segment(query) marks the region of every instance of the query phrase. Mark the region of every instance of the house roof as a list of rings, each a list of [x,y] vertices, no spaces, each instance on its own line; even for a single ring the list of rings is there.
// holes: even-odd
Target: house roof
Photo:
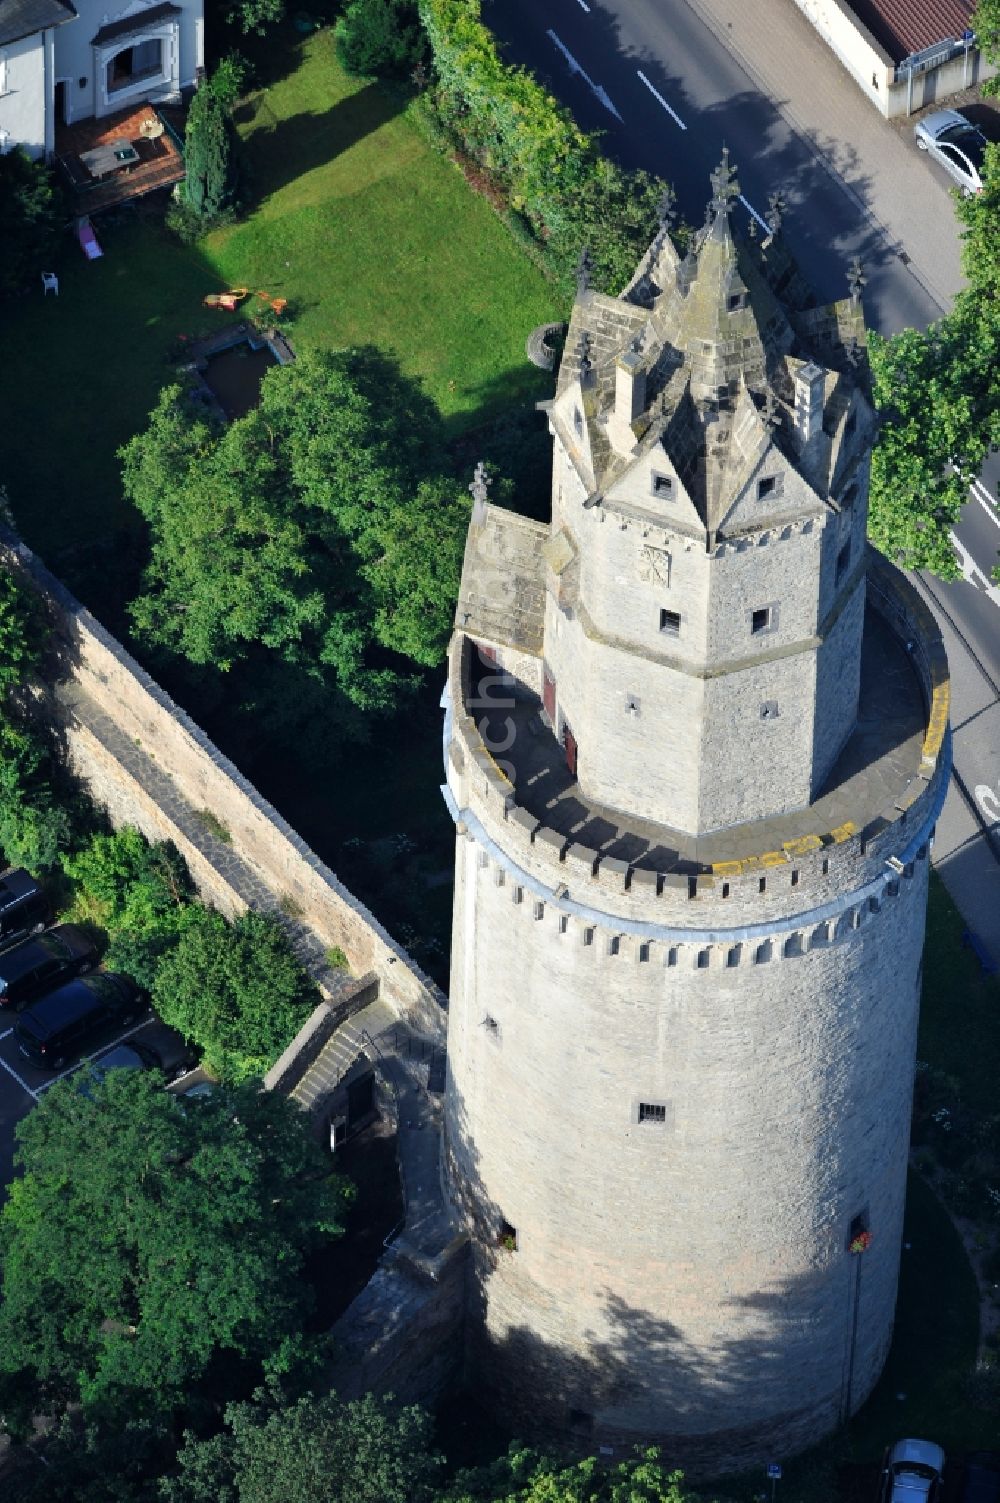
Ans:
[[[68,0],[0,0],[0,45],[5,45],[76,18],[77,12]]]
[[[850,7],[861,22],[897,63],[910,56],[949,38],[961,38],[963,31],[970,26],[975,0],[848,0]]]
[[[181,7],[172,3],[161,3],[137,12],[127,17],[102,26],[92,39],[92,45],[99,46],[120,38],[144,32],[151,26],[165,19],[181,14]]]

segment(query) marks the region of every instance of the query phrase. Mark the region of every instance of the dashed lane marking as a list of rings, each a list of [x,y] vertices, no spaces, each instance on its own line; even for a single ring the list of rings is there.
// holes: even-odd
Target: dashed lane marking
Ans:
[[[669,114],[681,130],[687,131],[687,126],[677,113],[641,70],[637,70],[638,78]]]
[[[761,228],[769,235],[772,233],[771,227],[767,222],[755,209],[742,193],[739,196],[739,201],[751,215]]]
[[[1000,516],[997,509],[997,502],[991,498],[989,492],[980,479],[976,478],[971,483],[972,496],[977,500],[997,527],[1000,528]]]

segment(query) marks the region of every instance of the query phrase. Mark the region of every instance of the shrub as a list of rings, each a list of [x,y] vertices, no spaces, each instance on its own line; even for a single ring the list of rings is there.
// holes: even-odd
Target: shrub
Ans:
[[[219,222],[234,205],[236,189],[235,140],[228,108],[229,74],[217,90],[211,81],[204,82],[195,94],[189,109],[185,138],[186,177],[182,185],[180,201],[200,224],[202,231]]]
[[[160,962],[152,991],[153,1003],[161,1017],[203,1048],[207,1066],[227,1080],[240,1081],[263,1074],[288,1044],[319,1001],[319,993],[292,952],[285,933],[274,919],[249,911],[231,925],[215,910],[199,908],[171,951]]]
[[[409,73],[425,54],[426,42],[414,0],[350,0],[337,27],[336,36],[338,55],[349,73],[364,76],[400,76]]]
[[[195,891],[183,858],[172,842],[150,843],[140,830],[128,825],[113,833],[96,835],[82,851],[63,860],[63,867],[70,879],[92,899],[111,933],[127,931],[139,934],[171,933],[176,930],[179,912],[193,902]]]
[[[47,737],[30,727],[15,725],[0,718],[0,848],[8,864],[26,867],[36,874],[53,869],[70,837],[71,821],[68,811],[59,805],[51,784],[52,756]]]
[[[63,195],[52,174],[43,162],[32,160],[19,148],[0,156],[0,242],[3,246],[3,255],[0,259],[0,296],[11,296],[32,285],[37,286],[41,270],[51,268],[67,216]]]
[[[529,229],[553,273],[567,292],[573,287],[575,265],[584,246],[590,247],[594,286],[616,294],[627,281],[657,228],[656,207],[665,186],[647,173],[624,170],[602,157],[596,138],[581,131],[570,115],[527,70],[503,63],[493,37],[480,20],[481,0],[419,0],[420,14],[429,38],[438,84],[430,98],[440,122],[460,148],[482,165],[502,190],[511,211]]]

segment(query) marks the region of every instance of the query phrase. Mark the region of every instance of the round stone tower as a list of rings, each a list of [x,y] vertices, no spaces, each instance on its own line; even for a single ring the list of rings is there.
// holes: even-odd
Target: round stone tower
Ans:
[[[446,1105],[446,1176],[472,1237],[468,1367],[513,1430],[608,1454],[648,1441],[688,1468],[712,1472],[790,1453],[817,1439],[860,1405],[877,1379],[890,1343],[900,1252],[929,848],[949,772],[947,667],[935,625],[904,578],[866,547],[868,463],[874,433],[858,275],[845,301],[817,308],[779,235],[744,245],[732,233],[733,173],[722,161],[705,226],[681,261],[663,227],[621,298],[580,287],[549,418],[554,444],[551,524],[541,525],[489,504],[478,477],[446,694],[446,797],[457,826],[457,855]]]

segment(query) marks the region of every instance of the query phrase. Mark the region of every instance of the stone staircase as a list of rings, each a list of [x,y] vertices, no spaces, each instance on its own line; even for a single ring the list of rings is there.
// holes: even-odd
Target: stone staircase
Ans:
[[[388,1003],[377,998],[342,1023],[324,1045],[318,1056],[291,1091],[291,1098],[307,1112],[315,1112],[329,1096],[365,1050],[366,1038],[377,1041],[379,1036],[399,1021]]]

